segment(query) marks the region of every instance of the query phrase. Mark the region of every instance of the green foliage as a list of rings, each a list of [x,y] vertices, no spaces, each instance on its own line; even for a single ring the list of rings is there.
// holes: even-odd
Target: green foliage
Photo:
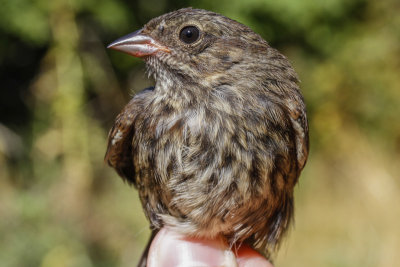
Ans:
[[[12,1],[2,0],[0,3],[1,8],[0,11],[0,26],[3,32],[12,34],[28,43],[32,42],[36,44],[43,44],[49,40],[49,28],[46,9],[36,1],[24,0],[18,0]]]
[[[137,261],[148,235],[147,224],[135,191],[122,183],[114,172],[103,164],[107,132],[114,118],[133,93],[152,84],[145,76],[142,62],[122,54],[106,51],[105,46],[116,38],[140,28],[148,19],[174,9],[190,6],[216,11],[248,25],[289,58],[299,73],[308,109],[311,132],[311,155],[296,192],[297,204],[296,226],[277,255],[276,266],[395,266],[399,260],[400,238],[400,210],[394,206],[399,203],[400,115],[400,7],[397,0],[328,0],[324,1],[270,0],[195,0],[132,1],[58,0],[54,1],[36,0],[0,0],[0,7],[0,217],[0,266],[132,266]]]

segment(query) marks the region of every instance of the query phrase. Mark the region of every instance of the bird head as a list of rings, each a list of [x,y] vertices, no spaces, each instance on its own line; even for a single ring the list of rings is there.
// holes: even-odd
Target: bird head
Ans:
[[[260,86],[268,75],[274,78],[297,80],[296,75],[284,56],[272,49],[261,37],[246,26],[216,13],[200,9],[184,8],[155,18],[148,22],[142,29],[118,39],[107,47],[124,52],[136,57],[142,57],[146,62],[149,73],[153,75],[157,83],[171,88],[171,83],[176,87],[180,85],[187,87],[192,84],[197,88],[213,88],[223,85],[229,85],[234,80],[237,88],[241,81],[237,77],[243,77],[247,78],[243,83],[242,87]],[[288,75],[293,77],[279,77]]]

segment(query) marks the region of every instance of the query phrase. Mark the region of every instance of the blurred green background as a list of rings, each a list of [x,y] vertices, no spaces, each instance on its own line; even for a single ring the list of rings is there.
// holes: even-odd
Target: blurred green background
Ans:
[[[121,53],[106,50],[105,46],[116,38],[138,29],[151,18],[182,7],[190,6],[214,10],[249,26],[289,57],[302,80],[301,87],[308,105],[311,145],[310,157],[296,190],[296,222],[275,258],[275,266],[398,266],[400,258],[400,2],[396,0],[302,0],[246,0],[197,1],[157,0],[0,0],[0,239],[0,266],[37,266],[46,267],[79,266],[135,266],[149,233],[136,191],[118,179],[116,173],[103,163],[107,133],[116,115],[134,93],[154,83],[145,77],[143,62]]]

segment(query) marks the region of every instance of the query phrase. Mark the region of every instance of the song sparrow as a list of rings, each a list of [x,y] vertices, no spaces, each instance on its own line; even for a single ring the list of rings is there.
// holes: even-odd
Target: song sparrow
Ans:
[[[248,27],[216,13],[197,9],[186,8],[163,15],[152,20],[141,29],[112,43],[109,47],[141,58],[145,61],[149,73],[155,77],[156,85],[135,95],[118,116],[109,134],[108,148],[105,158],[109,165],[116,169],[119,175],[138,189],[143,208],[154,230],[167,226],[188,236],[214,238],[223,236],[231,244],[247,243],[265,253],[276,247],[289,225],[293,212],[293,189],[304,166],[308,155],[308,128],[304,101],[297,84],[298,77],[287,59]]]

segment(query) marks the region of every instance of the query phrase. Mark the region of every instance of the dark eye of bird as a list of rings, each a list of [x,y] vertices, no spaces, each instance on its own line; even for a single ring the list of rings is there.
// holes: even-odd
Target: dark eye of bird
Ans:
[[[181,31],[179,37],[181,41],[187,44],[189,44],[193,43],[198,40],[200,34],[198,28],[194,26],[186,26],[188,27],[184,27]]]

